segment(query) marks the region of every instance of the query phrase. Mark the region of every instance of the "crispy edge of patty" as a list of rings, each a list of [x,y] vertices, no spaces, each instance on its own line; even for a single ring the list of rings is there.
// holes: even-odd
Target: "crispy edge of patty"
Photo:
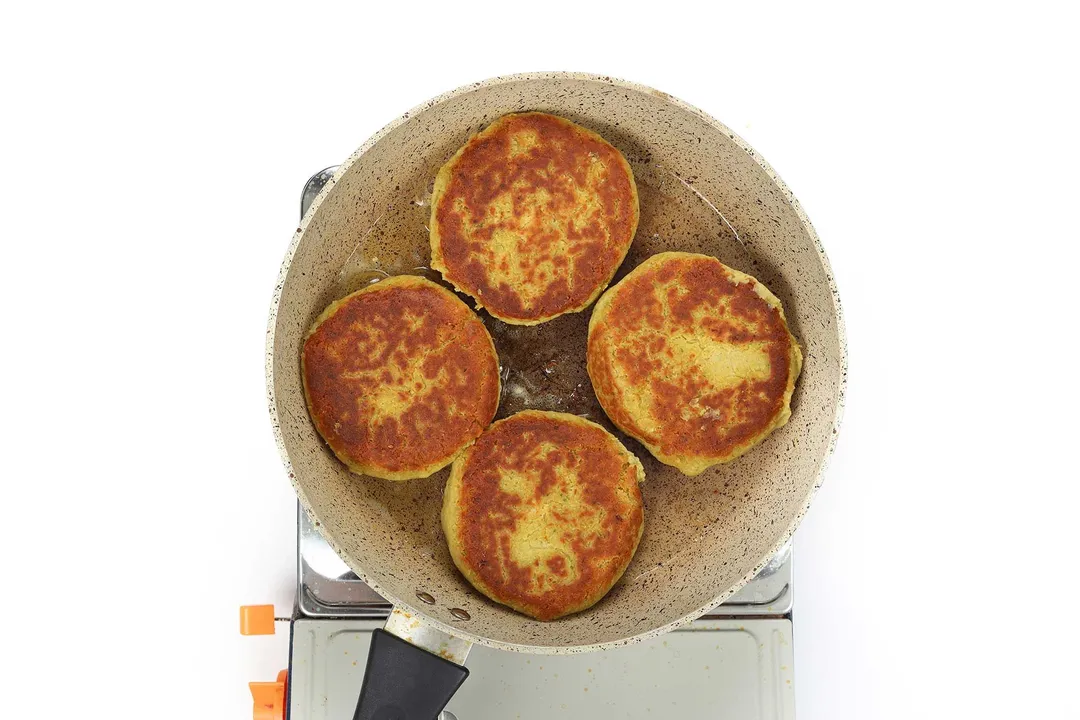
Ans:
[[[445,288],[421,276],[407,275],[398,275],[389,277],[367,286],[333,302],[320,313],[305,334],[301,342],[301,377],[306,404],[310,418],[318,433],[332,453],[353,473],[396,482],[426,478],[450,464],[474,442],[476,438],[466,438],[458,450],[444,459],[440,459],[423,466],[401,471],[390,470],[374,463],[362,463],[349,456],[343,448],[339,448],[326,439],[316,419],[318,415],[313,408],[307,378],[307,361],[304,349],[307,341],[323,323],[335,314],[337,310],[358,295],[400,287],[428,287],[437,289],[446,299],[458,303],[482,325],[482,321],[470,310],[466,304]],[[499,366],[498,355],[490,335],[485,326],[484,331],[497,370]],[[497,411],[498,401],[501,396],[501,377],[496,369],[495,378],[495,409],[492,414]]]
[[[580,312],[590,306],[606,289],[627,255],[635,237],[640,220],[640,201],[636,181],[631,167],[623,154],[602,136],[591,130],[558,115],[540,112],[520,112],[503,115],[485,128],[473,134],[438,171],[434,182],[429,219],[429,239],[431,255],[431,267],[437,271],[459,291],[474,299],[476,309],[486,309],[490,315],[509,324],[530,326],[544,323],[565,314]],[[538,115],[556,118],[592,138],[613,148],[629,181],[631,192],[633,214],[631,223],[630,240],[604,282],[598,285],[584,302],[556,313],[530,318],[523,318],[506,315],[483,304],[481,299],[468,290],[459,286],[447,273],[449,272],[442,255],[442,239],[437,213],[454,171],[462,155],[475,143],[500,131],[509,118]]]
[[[582,602],[565,608],[553,616],[540,618],[534,607],[527,602],[512,596],[503,597],[484,581],[464,557],[461,531],[463,515],[461,498],[464,470],[475,443],[454,461],[445,489],[441,518],[443,530],[451,556],[455,565],[471,586],[493,601],[538,620],[550,621],[586,610],[601,601],[619,581],[635,556],[644,532],[645,522],[645,509],[643,499],[641,503],[642,519],[626,562],[613,573],[609,583],[594,588]],[[621,453],[629,462],[634,469],[638,486],[645,482],[645,471],[638,458],[613,435],[600,425],[575,415],[551,411],[525,410],[493,423],[488,431],[511,419],[523,415],[541,416],[599,429],[605,433],[614,444],[613,449]]]

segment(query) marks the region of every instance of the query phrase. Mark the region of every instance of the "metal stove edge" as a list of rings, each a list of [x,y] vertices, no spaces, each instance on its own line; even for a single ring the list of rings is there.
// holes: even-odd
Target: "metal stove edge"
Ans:
[[[338,618],[387,618],[393,606],[353,574],[328,544],[302,509],[298,507],[297,546],[297,613],[307,617]],[[757,577],[750,581],[727,601],[704,615],[703,619],[742,617],[789,617],[793,609],[792,549],[790,540]]]

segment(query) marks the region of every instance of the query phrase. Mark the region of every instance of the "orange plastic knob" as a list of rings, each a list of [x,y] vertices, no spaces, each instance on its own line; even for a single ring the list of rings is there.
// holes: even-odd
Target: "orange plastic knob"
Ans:
[[[240,607],[240,631],[242,635],[269,635],[275,633],[275,617],[273,605],[252,605]]]
[[[253,720],[285,720],[285,700],[287,692],[287,670],[283,670],[278,673],[276,682],[253,682],[248,684],[253,698]]]

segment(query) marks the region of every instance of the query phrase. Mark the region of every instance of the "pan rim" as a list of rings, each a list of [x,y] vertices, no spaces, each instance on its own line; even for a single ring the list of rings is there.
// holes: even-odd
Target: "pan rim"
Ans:
[[[289,479],[305,512],[327,542],[361,580],[394,605],[408,608],[433,627],[473,643],[508,651],[536,654],[562,654],[587,652],[623,646],[659,636],[690,623],[721,604],[757,575],[796,531],[823,482],[830,459],[834,452],[844,411],[848,366],[845,323],[834,273],[819,237],[804,210],[788,186],[765,159],[734,131],[704,111],[673,96],[645,85],[609,76],[581,72],[545,71],[505,75],[467,84],[439,95],[410,109],[377,131],[340,165],[316,197],[294,233],[281,266],[273,294],[266,338],[265,366],[266,392],[275,443]],[[341,549],[327,533],[297,480],[284,443],[274,388],[274,346],[277,318],[286,278],[299,243],[310,222],[333,186],[356,161],[385,136],[419,113],[455,97],[487,87],[532,80],[581,81],[606,84],[661,98],[666,102],[701,119],[725,135],[762,168],[792,208],[812,242],[822,266],[833,302],[833,313],[837,328],[841,377],[827,446],[818,466],[812,486],[795,517],[763,560],[731,587],[701,607],[667,624],[630,636],[600,643],[577,645],[534,645],[511,643],[486,637],[439,621],[412,604],[388,592],[362,570],[362,565]]]

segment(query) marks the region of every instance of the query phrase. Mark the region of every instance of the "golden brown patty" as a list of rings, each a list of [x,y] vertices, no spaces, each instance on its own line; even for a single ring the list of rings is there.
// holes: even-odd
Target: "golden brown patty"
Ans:
[[[710,256],[670,252],[652,256],[604,294],[594,309],[589,328],[587,367],[596,395],[610,419],[625,432],[642,442],[657,459],[695,476],[711,465],[738,457],[788,421],[793,388],[802,364],[800,349],[788,330],[780,301],[754,278],[731,269]]]
[[[426,279],[413,276],[393,276],[332,303],[315,321],[305,340],[302,352],[302,372],[309,413],[316,427],[337,457],[355,472],[393,480],[425,477],[447,465],[489,425],[496,411],[500,394],[498,360],[491,338],[479,318],[451,292]]]
[[[562,118],[539,112],[504,116],[468,141],[438,173],[433,192],[430,232],[433,268],[496,317],[512,324],[531,325],[586,308],[609,283],[632,243],[639,217],[638,196],[631,169],[619,151],[596,134]]]
[[[601,599],[624,572],[636,549],[643,530],[643,505],[638,483],[644,480],[644,472],[639,462],[618,440],[600,426],[571,414],[526,410],[494,424],[454,463],[444,496],[442,524],[454,562],[473,586],[490,598],[540,620],[550,620],[588,608]]]

